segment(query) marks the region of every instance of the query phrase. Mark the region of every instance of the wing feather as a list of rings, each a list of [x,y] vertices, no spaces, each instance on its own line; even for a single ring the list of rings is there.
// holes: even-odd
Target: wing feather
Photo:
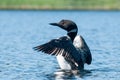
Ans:
[[[81,54],[83,54],[84,59],[85,63],[90,64],[91,64],[92,58],[92,56],[89,48],[87,44],[82,36],[77,36],[74,40],[74,45],[78,50]]]
[[[73,62],[77,63],[81,62],[82,63],[81,55],[80,55],[74,46],[70,38],[66,36],[62,37],[58,38],[60,39],[54,39],[42,45],[41,45],[34,47],[34,50],[41,51],[48,54],[54,55],[58,56],[56,55],[61,55],[67,59],[71,60]]]

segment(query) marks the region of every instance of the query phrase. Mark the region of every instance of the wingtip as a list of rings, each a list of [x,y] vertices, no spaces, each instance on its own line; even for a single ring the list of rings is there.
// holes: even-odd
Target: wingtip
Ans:
[[[33,51],[34,50],[38,52],[41,51],[37,48],[39,47],[33,47]]]

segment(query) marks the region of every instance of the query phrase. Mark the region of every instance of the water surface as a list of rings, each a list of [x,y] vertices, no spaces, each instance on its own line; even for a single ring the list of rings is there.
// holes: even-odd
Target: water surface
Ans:
[[[119,80],[120,78],[120,33],[119,35],[120,27],[120,12],[118,11],[0,11],[0,80],[53,80],[57,79],[56,80],[60,79],[65,80],[115,80]],[[83,36],[85,39],[87,43],[90,48],[93,58],[92,64],[90,65],[85,65],[85,70],[91,72],[84,73],[82,76],[79,74],[74,75],[68,72],[68,75],[66,72],[60,71],[55,57],[39,52],[39,53],[33,50],[32,48],[37,45],[42,44],[54,38],[57,38],[66,34],[66,32],[65,31],[54,26],[49,25],[48,23],[61,21],[60,20],[63,19],[69,19],[75,21],[78,26],[79,30],[79,34]]]

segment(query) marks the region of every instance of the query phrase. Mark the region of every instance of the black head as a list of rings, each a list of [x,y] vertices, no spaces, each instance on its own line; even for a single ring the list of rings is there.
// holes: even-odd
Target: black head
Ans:
[[[67,31],[68,32],[72,30],[74,30],[75,31],[76,29],[76,33],[78,29],[77,26],[73,21],[69,20],[62,20],[58,23],[50,23],[50,25],[57,26]]]
[[[69,20],[62,20],[58,23],[50,23],[50,25],[57,26],[67,31],[67,35],[72,39],[72,42],[77,34],[78,29],[77,26],[73,21]]]

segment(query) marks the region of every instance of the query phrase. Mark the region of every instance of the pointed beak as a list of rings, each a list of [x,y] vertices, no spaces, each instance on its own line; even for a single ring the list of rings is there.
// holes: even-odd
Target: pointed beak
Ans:
[[[65,26],[60,25],[59,23],[49,23],[50,25],[57,26],[65,30],[67,29],[63,27]]]
[[[57,26],[61,26],[57,23],[49,23],[50,25]]]

